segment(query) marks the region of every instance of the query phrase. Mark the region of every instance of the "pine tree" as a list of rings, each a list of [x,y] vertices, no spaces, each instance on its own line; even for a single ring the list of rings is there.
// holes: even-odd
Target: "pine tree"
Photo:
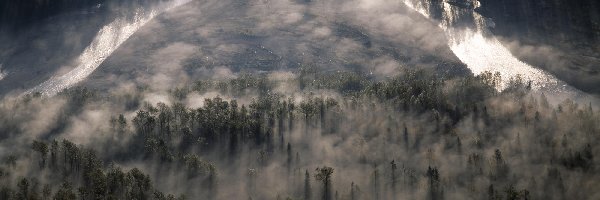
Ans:
[[[441,191],[439,174],[438,169],[434,167],[434,168],[429,167],[427,173],[428,180],[429,184],[429,199],[434,200],[436,200],[441,199],[441,195],[440,191]]]
[[[331,192],[332,184],[331,178],[334,171],[334,169],[330,167],[324,166],[324,167],[316,169],[316,173],[315,176],[316,180],[321,181],[323,184],[323,200],[331,200],[332,196]]]
[[[310,175],[307,169],[305,173],[304,190],[304,199],[307,200],[311,200],[312,198],[312,194],[310,182]]]
[[[46,143],[39,141],[35,141],[34,139],[32,146],[33,150],[39,153],[40,155],[40,160],[39,164],[40,168],[44,168],[44,167],[46,163],[47,154],[49,150],[48,146]]]
[[[74,200],[76,199],[76,195],[73,191],[73,189],[71,185],[71,183],[65,182],[64,182],[55,194],[53,198],[55,200]]]
[[[375,200],[379,200],[380,196],[380,190],[379,181],[380,183],[379,176],[379,170],[376,168],[373,172],[372,187],[373,199]]]
[[[17,184],[18,189],[17,194],[17,199],[20,199],[25,200],[29,198],[29,189],[30,183],[28,179],[26,178],[22,178]]]
[[[351,183],[350,198],[352,200],[356,200],[356,199],[355,183],[354,182]]]
[[[287,145],[287,156],[286,165],[288,176],[289,176],[292,166],[293,157],[291,144],[289,142]]]
[[[406,150],[409,150],[409,142],[408,127],[407,129],[406,124],[404,124],[403,138],[404,142],[404,143]]]
[[[396,195],[397,193],[396,189],[397,183],[397,176],[396,172],[397,168],[397,165],[394,160],[392,160],[391,165],[391,185],[392,199],[396,199]]]

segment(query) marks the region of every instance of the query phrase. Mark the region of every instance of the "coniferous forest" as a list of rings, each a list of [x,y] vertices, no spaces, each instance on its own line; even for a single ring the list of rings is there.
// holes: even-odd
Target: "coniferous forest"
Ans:
[[[444,78],[422,71],[408,70],[388,80],[376,81],[360,74],[349,72],[321,72],[308,66],[299,70],[296,76],[284,76],[280,74],[244,75],[228,80],[201,80],[190,86],[170,89],[169,103],[152,103],[140,100],[146,88],[137,88],[126,93],[104,95],[86,88],[68,89],[52,99],[33,94],[3,102],[2,111],[3,152],[9,152],[2,157],[0,199],[579,199],[587,199],[597,192],[597,148],[600,114],[589,105],[579,105],[569,99],[553,107],[543,94],[530,93],[530,85],[519,78],[512,79],[508,88],[499,93],[494,87],[502,77],[490,73],[464,78]],[[194,94],[207,97],[194,107],[186,106],[185,100]],[[281,93],[284,85],[297,87],[300,91],[297,95],[287,96]]]

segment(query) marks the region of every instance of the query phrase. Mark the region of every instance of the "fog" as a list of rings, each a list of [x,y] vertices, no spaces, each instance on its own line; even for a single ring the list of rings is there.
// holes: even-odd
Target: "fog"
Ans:
[[[8,89],[0,104],[0,199],[347,199],[600,199],[597,165],[600,116],[595,97],[559,96],[552,92],[532,88],[530,83],[519,77],[497,77],[491,72],[472,73],[450,50],[445,32],[433,21],[406,7],[404,3],[374,0],[328,1],[246,1],[223,0],[219,1],[192,1],[150,18],[125,37],[108,39],[112,45],[80,79],[56,89],[45,89],[43,80],[38,87]],[[44,81],[68,78],[76,64],[54,72],[56,76],[39,75]],[[8,67],[0,84],[13,80],[16,67]],[[514,43],[506,48],[522,50],[518,57],[528,54],[525,45]],[[507,85],[498,91],[499,78]],[[95,27],[85,32],[101,34]],[[532,51],[543,51],[544,47],[531,47]],[[70,56],[74,64],[78,56]],[[85,53],[89,47],[79,48]]]

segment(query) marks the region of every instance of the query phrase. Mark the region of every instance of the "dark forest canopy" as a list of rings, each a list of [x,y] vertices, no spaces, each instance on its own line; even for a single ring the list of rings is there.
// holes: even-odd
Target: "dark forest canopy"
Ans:
[[[248,74],[225,80],[202,80],[188,87],[172,89],[167,103],[150,103],[142,97],[152,92],[143,87],[128,92],[105,95],[83,88],[71,89],[54,98],[41,98],[33,94],[1,105],[3,115],[0,127],[4,147],[13,146],[14,151],[2,153],[0,199],[186,199],[470,199],[585,199],[597,194],[597,148],[600,114],[586,105],[581,106],[568,100],[556,106],[549,104],[545,96],[531,92],[528,84],[517,78],[502,93],[496,90],[499,77],[489,73],[474,77],[448,79],[420,71],[407,70],[389,80],[377,81],[353,72],[321,72],[303,69],[294,78],[276,81],[265,74],[258,75]],[[284,83],[298,84],[302,91],[289,97],[275,91]],[[187,100],[201,98],[207,96],[201,105],[191,108]],[[31,118],[39,112],[53,112],[50,118]],[[83,125],[85,136],[72,132]],[[35,123],[47,120],[52,124],[46,126]],[[217,97],[207,97],[211,93],[219,93]],[[38,125],[46,129],[35,130]]]

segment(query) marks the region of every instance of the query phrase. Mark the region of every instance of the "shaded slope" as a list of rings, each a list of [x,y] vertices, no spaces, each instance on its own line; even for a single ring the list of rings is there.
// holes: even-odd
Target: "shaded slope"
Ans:
[[[316,3],[271,2],[267,4],[256,2],[243,3],[238,1],[210,1],[189,4],[151,22],[137,33],[108,59],[90,78],[84,85],[97,88],[111,88],[122,83],[156,84],[155,80],[174,87],[193,80],[215,76],[230,76],[238,72],[261,73],[267,71],[294,71],[300,68],[315,67],[329,71],[350,70],[372,75],[375,79],[392,76],[400,68],[425,68],[444,75],[470,74],[446,45],[445,37],[439,29],[422,17],[409,12],[402,4],[392,4],[388,10],[375,14],[353,9],[340,9],[336,12],[324,12],[332,5]],[[389,23],[390,19],[403,20],[403,24]],[[378,18],[373,24],[371,18]],[[406,30],[426,31],[426,33],[413,31]]]

